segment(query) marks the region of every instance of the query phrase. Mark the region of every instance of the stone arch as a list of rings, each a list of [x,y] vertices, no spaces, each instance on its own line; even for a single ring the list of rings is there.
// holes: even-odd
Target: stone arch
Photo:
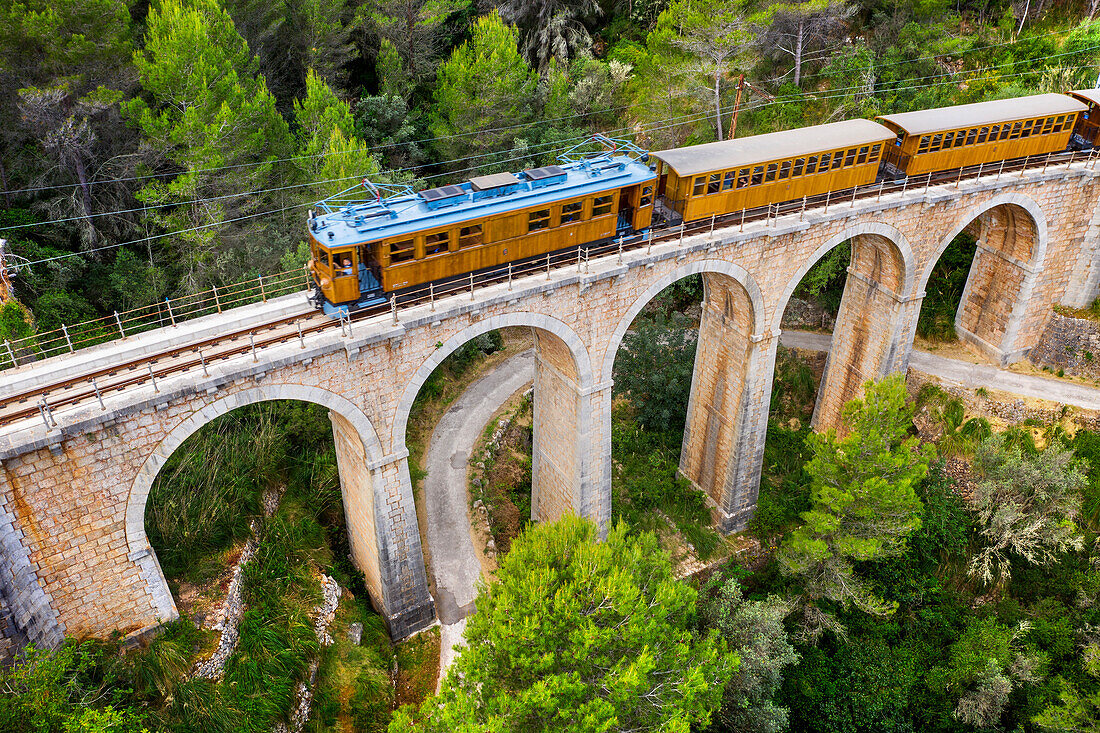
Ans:
[[[760,398],[771,378],[760,374],[759,365],[774,344],[765,334],[764,302],[759,286],[743,267],[721,260],[702,260],[679,267],[653,281],[621,316],[605,350],[601,374],[604,384],[610,388],[615,358],[626,333],[637,314],[663,289],[689,275],[702,274],[704,285],[704,300],[680,461],[680,473],[708,498],[715,523],[723,532],[744,528],[755,506],[763,448],[761,425],[766,425],[767,401]],[[601,443],[606,454],[611,452],[610,389],[603,401]],[[610,489],[610,464],[606,464],[603,483]]]
[[[975,255],[955,319],[956,330],[960,336],[1003,364],[1016,360],[1031,344],[1020,344],[1020,334],[1031,292],[1045,261],[1048,239],[1048,225],[1044,212],[1032,198],[1016,193],[1004,193],[969,208],[957,219],[954,227],[938,241],[932,257],[925,263],[920,280],[920,294],[925,292],[934,267],[955,237],[977,221],[980,228]]]
[[[146,459],[136,475],[127,500],[125,530],[130,557],[140,568],[161,620],[166,621],[178,617],[178,612],[145,530],[145,511],[150,491],[160,470],[185,440],[205,425],[239,407],[266,401],[295,400],[322,405],[357,432],[367,464],[375,464],[383,455],[377,434],[368,417],[357,407],[344,397],[320,388],[297,384],[269,384],[243,390],[219,399],[192,413],[170,430]],[[350,537],[357,562],[360,553],[355,550],[368,546],[377,550],[386,544],[379,527],[374,527],[373,517],[380,514],[372,509],[377,497],[358,497],[365,508],[376,536],[365,538]],[[361,568],[368,573],[368,583],[377,594],[375,602],[387,607],[386,593],[379,578],[370,578],[371,569],[378,575],[380,562],[375,556],[372,568]],[[349,536],[355,533],[349,516]],[[347,496],[344,510],[349,509]]]
[[[878,257],[891,249],[894,260],[893,272],[887,276],[891,289],[900,296],[911,293],[916,270],[914,252],[905,235],[893,226],[879,222],[860,222],[845,229],[831,237],[816,249],[813,254],[802,263],[792,278],[788,281],[775,304],[770,327],[773,332],[779,332],[784,311],[798,285],[813,266],[823,257],[836,247],[846,241],[863,239],[874,244],[873,251],[878,253]],[[879,260],[866,262],[870,273],[888,263]],[[853,251],[853,265],[857,259]]]
[[[744,289],[752,306],[753,334],[763,333],[765,326],[764,316],[765,310],[763,297],[760,288],[750,273],[739,265],[721,260],[700,260],[677,268],[653,281],[634,301],[620,319],[612,336],[609,340],[601,366],[600,378],[606,381],[611,379],[615,358],[624,337],[634,319],[650,301],[666,288],[677,281],[694,274],[713,273],[724,275],[739,283]]]
[[[840,427],[841,409],[846,402],[860,395],[865,382],[907,367],[910,339],[907,324],[907,313],[915,278],[915,257],[908,239],[896,228],[885,223],[865,221],[849,226],[828,239],[802,264],[785,286],[772,314],[771,332],[778,334],[785,309],[797,286],[808,271],[831,250],[847,241],[851,241],[851,261],[813,416],[813,423],[816,428]],[[768,369],[774,372],[774,351]]]
[[[400,399],[393,422],[391,444],[396,454],[404,455],[408,421],[416,396],[433,371],[451,354],[473,338],[496,329],[519,326],[534,329],[536,360],[534,410],[534,444],[532,448],[532,513],[535,519],[551,520],[566,513],[575,513],[601,523],[602,489],[598,481],[600,464],[608,458],[598,454],[591,444],[593,373],[587,346],[569,326],[554,317],[532,312],[520,312],[493,316],[472,324],[452,335],[430,354],[412,376]],[[412,489],[406,461],[401,461],[401,483]]]

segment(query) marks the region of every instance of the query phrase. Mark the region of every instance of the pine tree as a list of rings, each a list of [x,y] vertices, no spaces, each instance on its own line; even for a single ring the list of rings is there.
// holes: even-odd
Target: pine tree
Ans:
[[[865,398],[850,401],[843,408],[842,417],[850,432],[839,438],[833,430],[808,436],[815,456],[804,469],[811,478],[812,509],[802,514],[804,523],[785,540],[778,555],[781,571],[798,578],[803,588],[804,636],[815,640],[826,627],[841,632],[839,623],[816,607],[816,601],[826,600],[877,614],[891,614],[897,605],[876,597],[864,580],[856,574],[853,563],[895,556],[904,551],[906,537],[921,526],[922,505],[914,487],[926,474],[935,449],[930,445],[919,447],[917,438],[907,436],[912,423],[912,408],[906,401],[905,383],[898,375],[865,385]]]
[[[150,204],[181,204],[155,213],[154,222],[177,234],[170,239],[179,250],[172,259],[180,265],[182,290],[196,290],[219,274],[228,277],[266,265],[282,253],[255,243],[269,241],[261,232],[263,222],[235,222],[233,229],[217,226],[228,220],[262,214],[266,207],[278,206],[279,198],[256,191],[286,183],[286,164],[280,163],[293,150],[288,125],[275,109],[275,102],[245,41],[238,34],[229,15],[213,0],[160,0],[149,12],[144,49],[133,56],[146,97],[131,100],[124,109],[144,135],[146,146],[161,168],[183,170],[176,178],[157,179],[140,190],[138,198]],[[249,237],[253,259],[234,265],[217,263],[218,253]]]
[[[330,86],[311,69],[306,80],[307,93],[303,100],[294,102],[295,119],[298,130],[300,165],[305,181],[312,183],[311,196],[316,199],[326,198],[355,185],[364,177],[376,177],[378,170],[377,161],[355,135],[355,123],[348,104],[338,98]]]
[[[466,644],[444,681],[440,696],[426,700],[419,710],[399,712],[388,729],[394,733],[474,731],[688,731],[693,724],[704,726],[720,702],[723,687],[737,668],[737,655],[727,652],[716,631],[700,632],[696,611],[696,590],[674,578],[670,561],[651,533],[629,538],[625,526],[613,528],[605,542],[599,542],[595,525],[576,517],[567,517],[553,524],[536,526],[517,539],[503,561],[495,583],[482,587],[465,631]]]
[[[438,70],[430,130],[437,139],[436,147],[443,158],[455,159],[504,150],[515,146],[521,128],[514,127],[532,118],[532,104],[537,86],[537,77],[518,51],[516,29],[505,24],[497,13],[478,18],[469,41],[463,43]],[[476,166],[488,167],[490,163],[486,157],[469,163]]]

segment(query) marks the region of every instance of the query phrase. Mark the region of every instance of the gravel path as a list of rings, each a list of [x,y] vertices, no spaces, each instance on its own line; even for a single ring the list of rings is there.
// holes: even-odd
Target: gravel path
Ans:
[[[449,408],[434,429],[425,459],[424,497],[427,516],[427,539],[436,591],[436,608],[441,624],[440,680],[455,656],[454,645],[461,643],[466,617],[473,612],[477,581],[480,576],[481,567],[472,539],[466,489],[467,464],[474,447],[491,418],[510,397],[534,379],[534,352],[529,350],[509,358],[470,386]]]
[[[927,352],[914,350],[910,359],[910,366],[922,372],[933,375],[958,386],[974,389],[981,387],[993,388],[1018,395],[1052,401],[1087,409],[1100,410],[1100,389],[1066,381],[1016,373],[989,366],[943,357]],[[783,331],[780,337],[781,344],[785,346],[818,351],[829,351],[832,335],[797,331]]]

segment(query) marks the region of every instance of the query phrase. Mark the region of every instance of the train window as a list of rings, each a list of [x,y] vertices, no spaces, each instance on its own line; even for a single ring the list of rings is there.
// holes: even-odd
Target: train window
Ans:
[[[924,153],[928,152],[931,139],[929,135],[925,135],[921,137],[918,150],[918,153]]]
[[[778,177],[780,181],[790,177],[791,168],[792,164],[791,161],[783,161],[780,166]]]
[[[817,156],[810,156],[807,160],[805,172],[807,176],[815,173],[817,169],[817,164],[818,160]]]
[[[639,207],[649,206],[653,200],[653,186],[643,187],[639,203]]]
[[[856,160],[857,165],[861,165],[867,162],[867,157],[869,150],[869,146],[861,146],[859,150],[857,161]]]
[[[483,229],[481,224],[473,224],[460,229],[458,241],[459,249],[467,247],[479,245],[483,243]]]
[[[319,249],[319,261],[322,267],[327,268],[329,267],[329,256],[327,251],[323,249]]]
[[[450,232],[445,231],[426,235],[425,240],[425,256],[429,256],[446,252],[449,250]]]
[[[760,185],[763,181],[763,173],[764,169],[762,165],[758,165],[753,168],[751,181],[751,185]]]
[[[1052,131],[1054,120],[1054,116],[1045,119],[1043,127],[1042,134],[1048,134]]]
[[[738,170],[736,187],[739,189],[744,188],[748,186],[750,181],[749,174],[750,176],[750,169],[746,168]]]
[[[351,250],[335,252],[333,254],[334,261],[338,266],[334,272],[334,277],[341,277],[350,276],[355,274],[353,254]]]
[[[583,201],[568,202],[562,206],[561,219],[561,224],[565,224],[580,221],[582,217]],[[642,206],[648,205],[648,201],[643,200],[640,204]],[[651,192],[651,188],[647,188],[646,191]],[[643,193],[643,199],[645,198]]]
[[[952,147],[958,147],[962,146],[965,142],[966,138],[966,131],[960,131],[956,133],[954,142]]]
[[[707,193],[710,194],[718,193],[720,191],[721,181],[721,173],[715,173],[710,175],[708,184]]]
[[[854,164],[856,157],[857,151],[856,147],[848,150],[846,156],[844,160],[844,167],[850,167]]]
[[[693,191],[692,196],[700,196],[704,194],[706,185],[706,176],[699,176],[694,179]]]
[[[415,253],[414,239],[408,239],[389,243],[389,248],[390,262],[393,263],[405,262],[414,259]]]
[[[767,169],[765,177],[765,182],[769,183],[774,181],[776,176],[778,165],[775,163],[770,163],[767,165]]]
[[[928,149],[928,152],[935,152],[940,150],[943,137],[942,133],[933,135],[933,136]]]
[[[529,212],[529,220],[528,231],[532,232],[548,228],[550,225],[550,209],[544,209]]]
[[[1011,132],[1009,139],[1012,140],[1019,139],[1020,135],[1023,125],[1023,121],[1017,121],[1012,125]]]
[[[948,132],[943,134],[941,149],[948,149],[952,147],[954,142],[955,134],[954,132]]]
[[[1020,137],[1023,138],[1029,137],[1032,133],[1034,125],[1034,120],[1029,120],[1024,123],[1021,132]]]
[[[998,139],[1003,140],[1007,139],[1011,131],[1011,125],[1005,124],[1001,126],[1000,133]]]
[[[792,177],[797,177],[802,175],[805,167],[805,158],[798,158],[794,164],[794,168],[792,173]]]
[[[609,195],[600,196],[595,198],[593,208],[593,216],[603,215],[609,213],[611,210],[613,199],[613,195],[607,194]]]
[[[896,135],[895,144],[897,147],[901,147],[903,145],[905,138],[905,134],[900,132]]]
[[[982,127],[978,132],[976,140],[976,144],[982,144],[986,141],[989,131],[989,127]]]
[[[882,145],[881,143],[877,143],[872,147],[870,157],[869,159],[873,162],[879,160],[881,151]]]
[[[1065,117],[1061,115],[1055,118],[1055,121],[1052,132],[1059,132],[1063,129],[1063,125]]]
[[[731,190],[735,186],[736,178],[736,171],[733,170],[723,173],[722,190],[725,191]]]

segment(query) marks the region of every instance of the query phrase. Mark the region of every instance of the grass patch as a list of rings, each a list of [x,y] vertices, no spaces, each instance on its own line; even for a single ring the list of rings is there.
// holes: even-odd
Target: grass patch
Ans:
[[[440,639],[439,627],[435,626],[396,646],[395,707],[409,704],[418,706],[425,698],[434,693],[439,671]]]

